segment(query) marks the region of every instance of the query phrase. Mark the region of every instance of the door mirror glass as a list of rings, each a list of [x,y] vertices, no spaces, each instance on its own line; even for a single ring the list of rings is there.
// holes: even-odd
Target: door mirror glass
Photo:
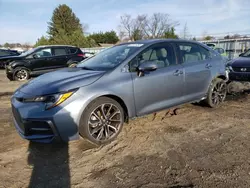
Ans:
[[[155,71],[158,67],[158,66],[155,61],[147,61],[143,62],[138,68],[138,71],[143,71],[141,72],[150,71]]]

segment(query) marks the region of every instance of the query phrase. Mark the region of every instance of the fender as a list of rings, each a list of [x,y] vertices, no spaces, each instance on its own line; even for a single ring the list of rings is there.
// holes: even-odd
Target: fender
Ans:
[[[12,66],[10,67],[14,69],[18,67],[24,67],[28,69],[29,69],[27,66],[27,62],[26,62],[23,60],[18,60],[10,62],[10,64],[8,65]]]

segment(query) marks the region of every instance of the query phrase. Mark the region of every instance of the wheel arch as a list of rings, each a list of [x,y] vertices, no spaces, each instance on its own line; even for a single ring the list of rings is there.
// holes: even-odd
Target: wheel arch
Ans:
[[[227,79],[228,78],[224,75],[219,75],[217,76],[213,79],[219,78],[226,81]]]
[[[129,109],[123,99],[114,94],[110,93],[108,93],[104,92],[106,93],[101,93],[97,95],[95,95],[89,98],[82,109],[81,108],[80,114],[83,114],[88,105],[92,104],[91,103],[99,98],[103,97],[107,97],[112,99],[119,103],[122,107],[124,111],[124,122],[128,123],[131,112],[129,112]],[[80,115],[78,120],[77,121],[79,125],[80,123],[80,118],[81,120]]]
[[[21,60],[16,60],[18,61],[11,62],[11,66],[13,69],[21,67],[27,69],[29,71],[31,70],[25,66],[26,63],[25,62]]]

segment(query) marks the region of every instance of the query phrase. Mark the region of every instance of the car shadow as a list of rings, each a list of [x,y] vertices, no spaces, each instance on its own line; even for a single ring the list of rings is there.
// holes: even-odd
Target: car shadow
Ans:
[[[30,179],[29,188],[38,187],[70,187],[70,175],[69,162],[68,143],[58,143],[46,144],[40,143],[30,142],[29,146],[29,150],[28,163],[29,165],[33,166],[32,174]]]
[[[66,133],[67,137],[68,138],[64,137],[64,141],[57,139],[51,143],[47,144],[43,143],[33,142],[33,141],[29,143],[28,152],[29,152],[28,157],[28,164],[33,168],[28,188],[57,187],[64,188],[71,187],[71,183],[70,178],[71,177],[69,163],[69,145],[68,140],[74,135],[78,134],[78,127],[74,120],[71,118],[70,113],[62,109],[61,119],[67,122],[63,125],[59,126],[66,126],[63,130],[64,135]],[[94,148],[89,144],[84,145],[84,140],[79,140],[77,144],[80,145],[81,143],[81,151],[85,151]]]

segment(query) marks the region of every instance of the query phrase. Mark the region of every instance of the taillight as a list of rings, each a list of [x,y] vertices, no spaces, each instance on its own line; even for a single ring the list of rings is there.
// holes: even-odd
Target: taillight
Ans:
[[[85,54],[77,54],[78,57],[85,57]]]

